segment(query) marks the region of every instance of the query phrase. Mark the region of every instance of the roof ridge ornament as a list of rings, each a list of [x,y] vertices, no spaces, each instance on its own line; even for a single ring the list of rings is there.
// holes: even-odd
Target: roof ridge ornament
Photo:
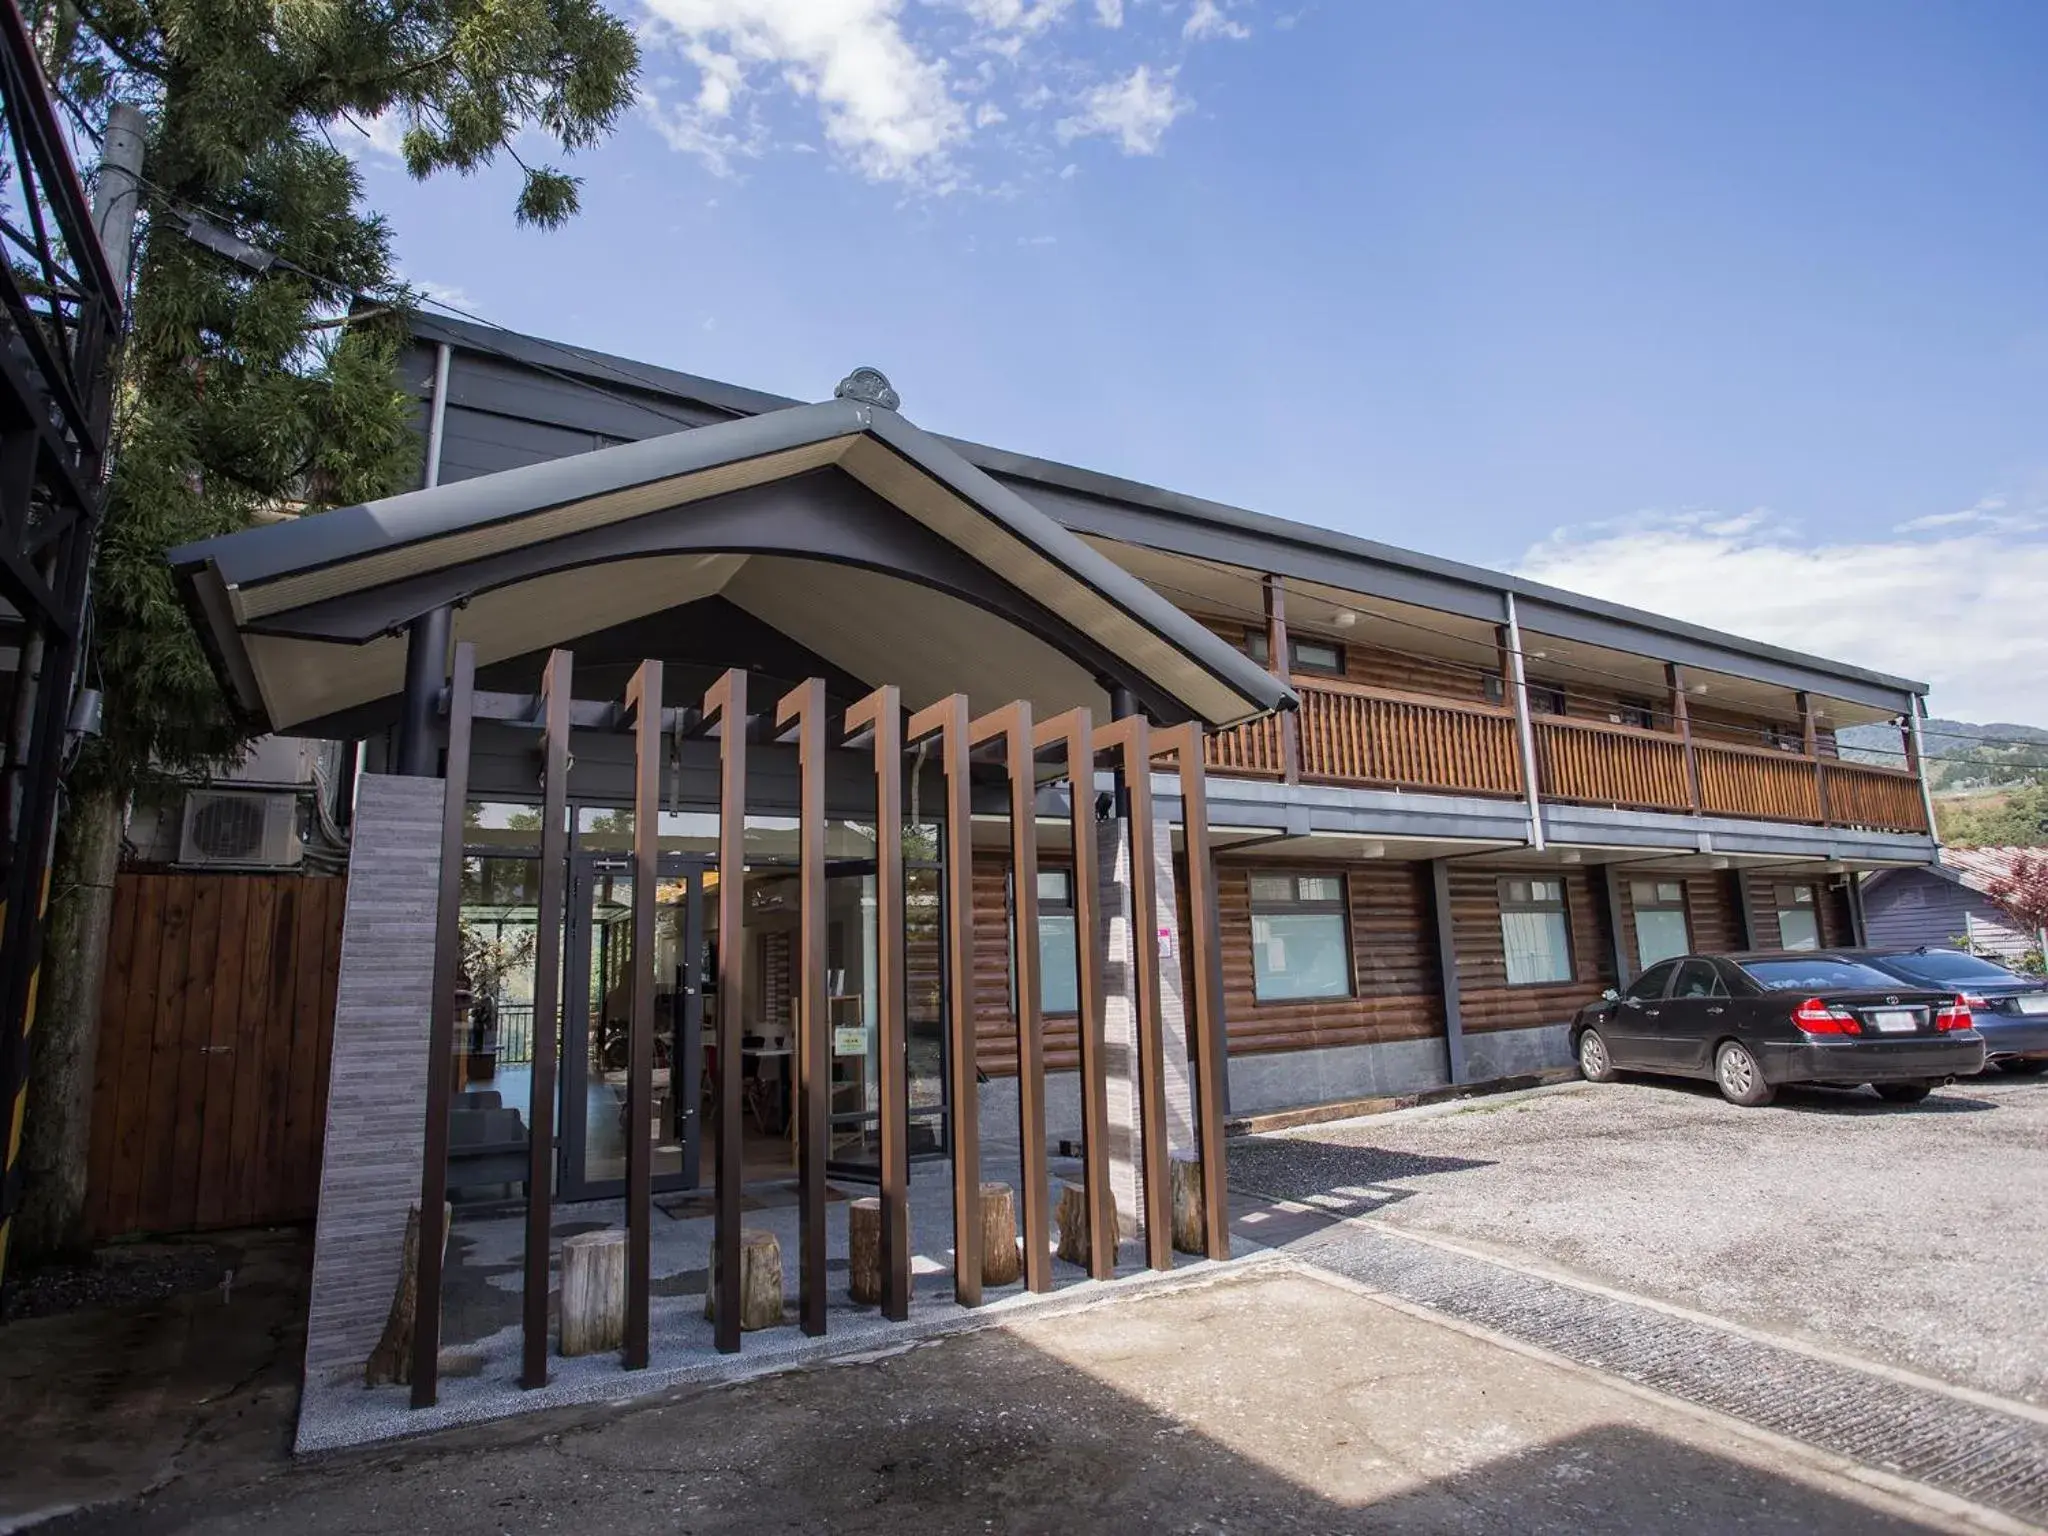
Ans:
[[[865,365],[856,368],[837,384],[833,392],[835,399],[850,399],[894,411],[900,408],[900,396],[880,370]]]

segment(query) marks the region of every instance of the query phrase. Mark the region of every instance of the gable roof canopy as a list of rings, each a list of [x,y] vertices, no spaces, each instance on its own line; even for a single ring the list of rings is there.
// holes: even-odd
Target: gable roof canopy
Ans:
[[[242,712],[266,729],[292,730],[374,704],[398,693],[407,621],[439,605],[457,604],[456,636],[474,642],[486,666],[711,596],[726,598],[856,677],[905,685],[907,703],[959,688],[991,703],[1022,695],[1051,707],[1098,700],[1102,686],[1125,685],[1161,718],[1224,725],[1294,703],[1292,691],[1036,508],[890,409],[861,399],[789,407],[235,533],[173,550],[168,556],[216,668]]]

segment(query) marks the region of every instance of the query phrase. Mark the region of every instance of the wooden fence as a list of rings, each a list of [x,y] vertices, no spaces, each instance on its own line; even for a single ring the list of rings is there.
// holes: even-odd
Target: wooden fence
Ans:
[[[292,875],[124,873],[117,882],[103,995],[92,1124],[87,1219],[92,1236],[183,1232],[307,1219],[317,1202],[346,880]]]

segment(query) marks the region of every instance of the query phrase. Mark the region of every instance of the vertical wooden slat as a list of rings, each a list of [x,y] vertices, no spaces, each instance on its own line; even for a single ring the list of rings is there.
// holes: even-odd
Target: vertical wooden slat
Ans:
[[[980,1167],[974,1009],[972,991],[972,859],[968,697],[955,693],[913,716],[907,729],[906,745],[937,734],[944,775],[946,807],[944,838],[945,985],[948,1019],[948,1090],[951,1107],[951,1150],[955,1252],[955,1298],[961,1306],[978,1306],[982,1301]]]
[[[446,1216],[447,1170],[457,981],[460,967],[460,910],[463,838],[469,779],[475,664],[475,645],[465,641],[456,646],[448,693],[443,819],[438,877],[437,918],[430,1024],[416,1280],[416,1302],[410,1402],[415,1409],[433,1405],[437,1399]]]
[[[1206,809],[1206,781],[1198,725],[1190,723],[1161,734],[1160,744],[1173,750],[1178,760],[1191,930],[1194,1009],[1189,1044],[1194,1086],[1197,1151],[1201,1165],[1206,1252],[1211,1259],[1222,1260],[1230,1256],[1225,1124],[1227,1076],[1227,1043],[1217,891]]]
[[[165,898],[171,883],[169,876],[144,876],[134,930],[136,947],[129,992],[129,1010],[121,1085],[121,1113],[114,1154],[115,1180],[109,1192],[107,1219],[110,1234],[134,1230],[141,1204],[150,1078],[153,1066],[153,1027],[161,986],[160,972]]]
[[[153,1155],[146,1164],[137,1215],[138,1226],[160,1231],[177,1181],[177,1169],[159,1150],[173,1145],[182,1085],[189,1091],[191,1079],[186,1075],[199,1069],[183,1046],[183,1029],[189,984],[190,922],[195,892],[191,876],[173,876],[168,885],[163,917],[163,934],[158,959],[158,982],[153,1023],[148,1103],[144,1145]]]
[[[654,929],[659,859],[659,791],[662,756],[663,665],[659,660],[643,660],[628,686],[625,703],[633,718],[634,760],[634,810],[625,1192],[627,1240],[626,1313],[621,1358],[624,1369],[637,1370],[648,1365],[651,1283],[652,1159],[652,1089],[656,964]],[[719,1335],[724,1338],[726,1316],[736,1316],[730,1288],[720,1312]],[[736,1055],[721,1055],[721,1070],[736,1075],[740,1066]],[[739,870],[726,870],[721,880],[744,883]],[[717,1244],[725,1243],[723,1202]],[[720,1184],[724,1189],[727,1173],[721,1161]]]
[[[1096,731],[1095,750],[1119,752],[1128,801],[1139,1112],[1139,1145],[1148,1265],[1155,1270],[1172,1268],[1171,1197],[1166,1118],[1156,872],[1153,856],[1150,729],[1143,716],[1131,716]]]
[[[969,728],[970,745],[1002,738],[1009,775],[1013,905],[1011,966],[1014,983],[1019,1112],[1021,1204],[1025,1286],[1032,1292],[1051,1290],[1049,1191],[1045,1094],[1044,1023],[1039,938],[1038,871],[1036,820],[1036,768],[1031,705],[1020,700],[974,722]]]
[[[1114,1276],[1119,1229],[1108,1165],[1108,1120],[1103,940],[1099,924],[1092,714],[1077,708],[1035,727],[1034,748],[1063,750],[1069,785],[1078,960],[1077,991],[1084,1185],[1088,1208],[1090,1276],[1105,1280]]]
[[[328,1100],[341,948],[346,910],[347,881],[339,879],[327,882],[327,913],[321,965],[318,1058],[313,1067],[313,1096],[305,1156],[307,1186],[316,1204],[324,1156],[324,1129]]]
[[[884,685],[848,709],[844,724],[849,737],[872,729],[876,783],[876,845],[878,916],[877,998],[878,1153],[883,1251],[882,1312],[889,1320],[907,1320],[911,1294],[907,1151],[908,1117],[905,1012],[905,919],[902,852],[902,709],[899,689]]]
[[[321,1032],[331,1026],[331,1006],[326,1005],[322,984],[329,917],[329,890],[344,882],[329,876],[302,881],[293,946],[297,974],[294,982],[291,1045],[284,1114],[283,1159],[292,1191],[291,1208],[296,1219],[314,1214],[317,1203],[317,1178],[308,1179],[309,1166],[317,1172],[317,1154],[309,1160],[306,1148],[319,1137],[320,1127],[314,1120],[313,1072],[319,1058]]]
[[[261,1110],[258,1100],[263,1073],[262,1042],[272,1010],[270,949],[273,938],[277,886],[274,880],[260,879],[249,881],[250,902],[244,929],[241,978],[242,1002],[237,1028],[233,1078],[228,1181],[224,1193],[224,1220],[231,1225],[244,1221],[252,1199]]]
[[[531,1389],[545,1385],[548,1377],[548,1305],[556,1096],[567,864],[567,791],[573,687],[573,654],[560,649],[550,652],[542,677],[543,740],[541,852],[534,976],[529,1107],[530,1136],[522,1302],[522,1386]]]
[[[719,727],[720,755],[719,868],[718,901],[719,924],[717,1032],[719,1115],[713,1255],[713,1272],[718,1298],[714,1331],[717,1350],[732,1354],[740,1349],[740,1231],[744,1180],[741,1089],[745,962],[745,829],[748,709],[746,672],[732,668],[704,696],[703,711],[707,724],[715,717]]]
[[[223,1143],[215,1156],[209,1144],[208,1099],[231,1105],[236,1066],[236,1020],[241,1000],[232,975],[222,982],[216,969],[224,960],[231,965],[239,942],[239,930],[222,951],[223,899],[228,889],[245,889],[249,876],[211,876],[193,880],[191,918],[183,934],[188,953],[175,1129],[168,1143],[153,1143],[148,1154],[166,1161],[176,1181],[171,1203],[153,1214],[150,1230],[165,1231],[225,1225],[219,1187],[234,1169],[220,1130],[212,1136]],[[221,1039],[214,1036],[216,1010],[225,1011],[227,1022]]]
[[[120,1114],[120,1086],[130,1024],[128,1009],[136,946],[135,931],[140,889],[134,880],[116,880],[109,934],[108,969],[103,983],[88,1164],[86,1226],[88,1236],[95,1238],[113,1235],[109,1222]]]
[[[286,1130],[297,970],[295,944],[302,881],[291,875],[272,880],[275,896],[270,924],[269,952],[267,957],[269,1005],[261,1021],[259,1044],[261,1072],[255,1095],[255,1159],[258,1172],[238,1220],[245,1225],[262,1219],[263,1213],[279,1209],[289,1198],[290,1184],[281,1156]]]
[[[829,1155],[831,1012],[828,991],[828,941],[826,865],[827,698],[824,681],[813,678],[788,692],[777,706],[777,729],[797,728],[799,764],[799,925],[798,1044],[795,1058],[799,1201],[799,1302],[801,1327],[806,1334],[822,1337],[827,1331],[827,1203],[826,1166]]]

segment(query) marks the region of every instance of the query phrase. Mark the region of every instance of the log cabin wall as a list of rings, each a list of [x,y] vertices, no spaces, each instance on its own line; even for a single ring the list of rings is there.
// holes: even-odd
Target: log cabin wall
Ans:
[[[1602,905],[1604,898],[1587,868],[1510,869],[1452,865],[1450,893],[1457,956],[1463,1030],[1467,1035],[1561,1024],[1615,982]],[[1508,984],[1499,894],[1499,880],[1510,875],[1563,881],[1574,977],[1569,983]]]

